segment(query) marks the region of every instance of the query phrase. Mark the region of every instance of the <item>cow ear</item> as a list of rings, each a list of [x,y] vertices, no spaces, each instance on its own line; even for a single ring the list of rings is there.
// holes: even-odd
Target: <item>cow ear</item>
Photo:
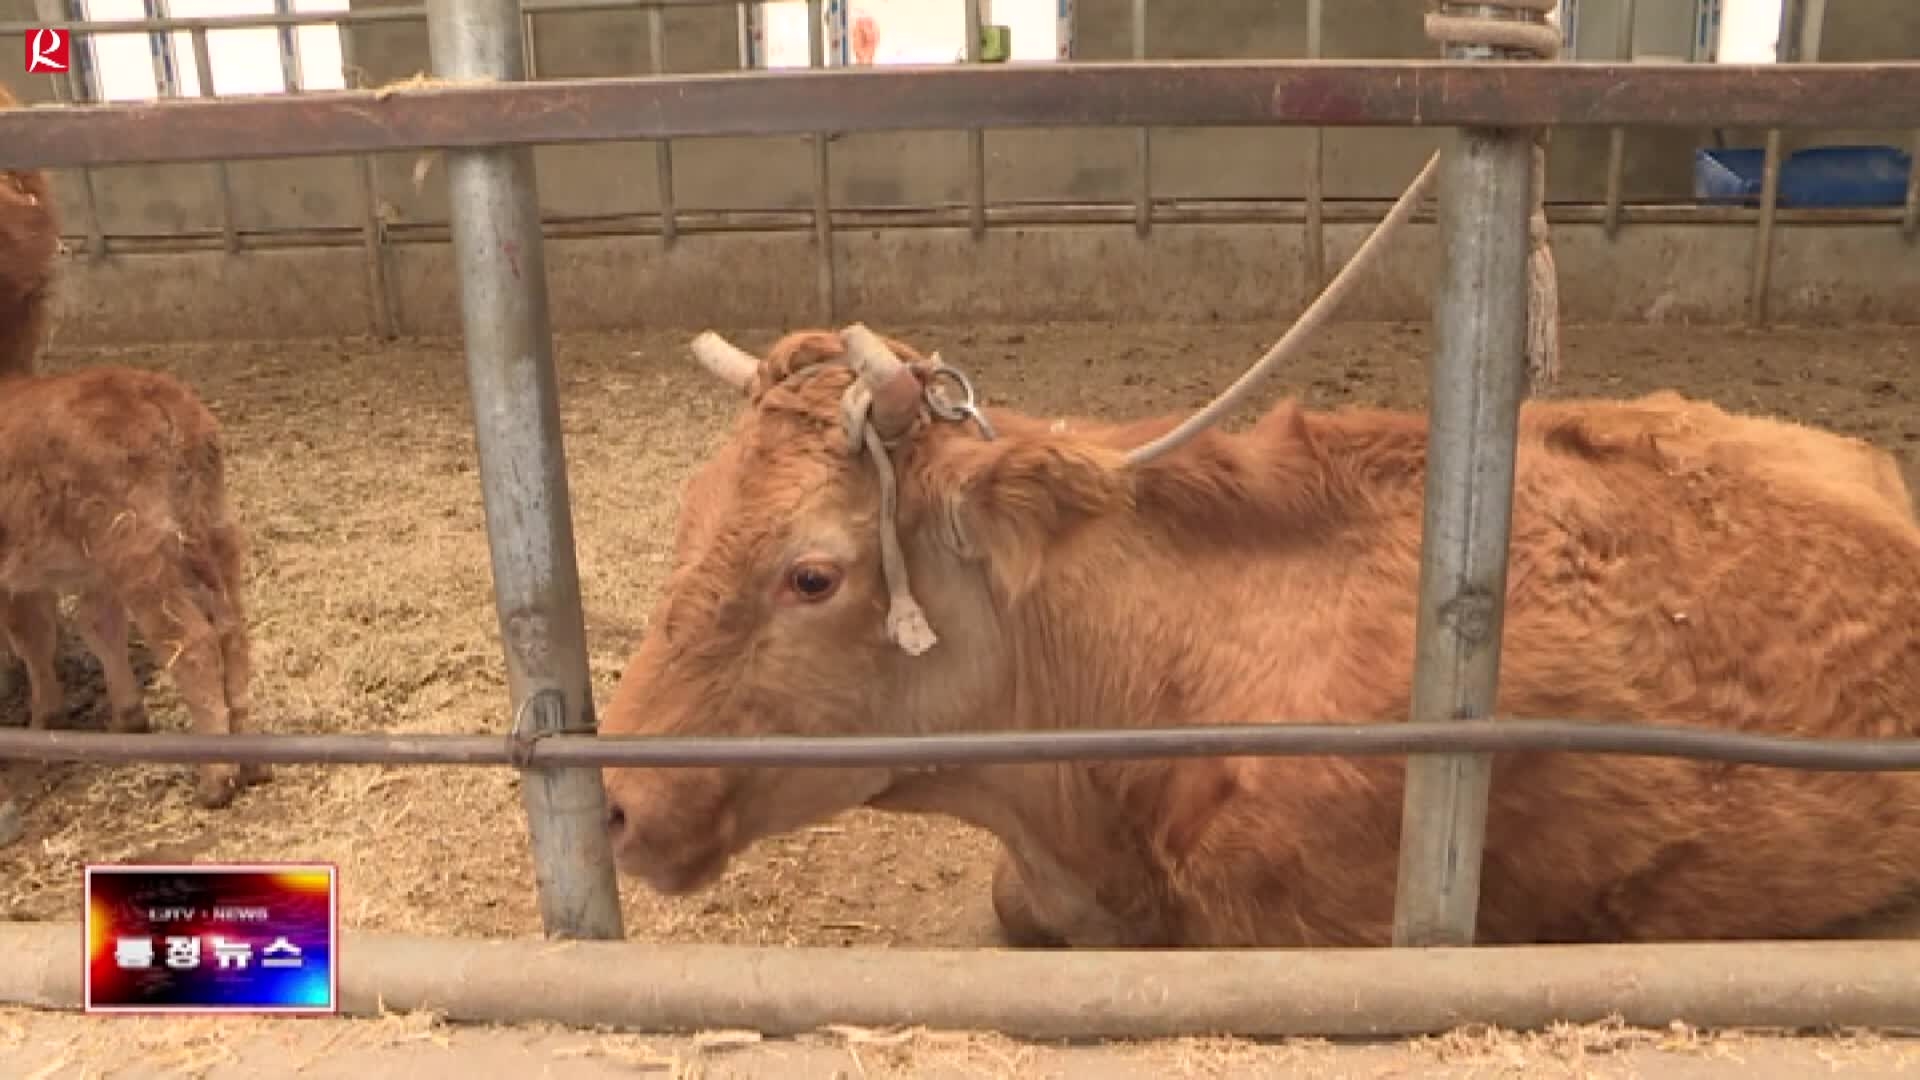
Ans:
[[[1221,814],[1242,791],[1237,768],[1232,760],[1214,758],[1185,760],[1167,763],[1162,801],[1151,834],[1162,856],[1174,865],[1183,864],[1191,858]]]
[[[969,435],[942,439],[920,470],[930,510],[946,542],[962,557],[983,561],[1002,596],[1011,602],[1026,593],[1039,578],[1050,547],[1092,518],[1125,509],[1132,500],[1133,476],[1120,452],[1073,438],[1049,435],[1006,437],[988,443]]]
[[[1153,851],[1171,867],[1187,863],[1202,846],[1212,828],[1232,802],[1244,794],[1235,760],[1228,758],[1197,758],[1155,762],[1116,763],[1107,767],[1124,813],[1141,835],[1149,838]]]

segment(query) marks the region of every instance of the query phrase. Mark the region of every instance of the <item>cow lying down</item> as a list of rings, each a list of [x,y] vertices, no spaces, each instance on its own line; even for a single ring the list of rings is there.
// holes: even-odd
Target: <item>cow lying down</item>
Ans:
[[[601,723],[607,734],[714,735],[912,733],[1308,720],[1397,721],[1408,717],[1423,496],[1424,416],[1367,407],[1318,412],[1284,401],[1244,433],[1213,432],[1136,469],[1122,455],[1173,427],[1176,417],[1120,425],[989,412],[995,435],[929,414],[918,391],[933,363],[893,341],[900,369],[866,368],[873,427],[891,435],[900,552],[937,644],[916,656],[887,637],[878,470],[850,446],[842,399],[856,379],[838,334],[804,332],[781,339],[764,359],[709,349],[703,361],[747,398],[731,437],[689,480],[678,522],[672,575]],[[1808,736],[1907,737],[1920,704],[1920,531],[1893,460],[1867,443],[1662,394],[1633,400],[1528,402],[1521,423],[1499,713],[1689,725]],[[609,769],[610,830],[620,868],[670,895],[704,888],[749,844],[856,807],[950,815],[993,832],[1005,847],[992,900],[1010,942],[1083,946],[1382,945],[1390,942],[1404,758],[1203,759],[934,769]],[[1495,758],[1477,940],[1490,943],[1806,936],[1900,902],[1920,880],[1920,776],[1826,773],[1630,757],[1515,752]]]

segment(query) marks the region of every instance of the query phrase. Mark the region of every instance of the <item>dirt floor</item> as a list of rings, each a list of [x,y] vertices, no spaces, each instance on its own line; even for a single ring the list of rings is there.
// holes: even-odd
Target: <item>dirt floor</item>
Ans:
[[[71,1080],[193,1077],[199,1080],[249,1080],[262,1075],[334,1080],[410,1075],[426,1080],[598,1080],[602,1078],[852,1080],[913,1077],[949,1080],[1142,1080],[1225,1078],[1512,1080],[1662,1078],[1666,1080],[1802,1080],[1818,1076],[1905,1076],[1920,1067],[1920,1042],[1854,1033],[1819,1040],[1754,1033],[1703,1034],[1681,1027],[1656,1032],[1609,1025],[1572,1026],[1529,1035],[1477,1030],[1399,1043],[1257,1042],[1195,1039],[1131,1045],[1041,1045],[970,1033],[839,1028],[798,1039],[763,1041],[746,1032],[710,1032],[682,1039],[546,1027],[450,1027],[423,1013],[356,1021],[320,1020],[102,1018],[0,1010],[0,1074],[34,1080]]]
[[[254,545],[249,586],[259,724],[271,732],[501,732],[506,702],[462,357],[458,341],[336,342],[295,345],[230,344],[143,350],[52,349],[48,368],[115,361],[161,367],[191,380],[230,429],[234,496]],[[77,919],[84,862],[163,859],[330,860],[341,866],[343,922],[352,929],[529,937],[540,932],[516,779],[508,769],[281,768],[278,779],[218,813],[194,809],[184,767],[49,767],[25,787],[23,839],[0,853],[0,918]],[[609,695],[666,568],[679,483],[718,436],[736,401],[688,358],[685,331],[561,337],[557,358],[596,693]],[[707,894],[670,901],[623,882],[627,931],[635,940],[965,946],[988,942],[990,841],[960,826],[863,812],[756,846]],[[1868,437],[1900,453],[1913,483],[1920,428],[1920,330],[1768,331],[1568,326],[1560,394],[1633,394],[1669,386],[1736,408],[1786,414]],[[1240,373],[1285,327],[884,327],[965,367],[988,400],[1034,411],[1125,417],[1196,407]],[[1341,325],[1321,334],[1306,361],[1271,380],[1267,399],[1294,392],[1319,406],[1351,401],[1422,406],[1430,337],[1423,325]],[[71,727],[100,727],[104,712],[94,661],[70,641]],[[150,703],[159,729],[186,729],[170,682],[153,677]],[[24,722],[23,688],[0,700],[0,723]],[[736,341],[757,348],[775,334],[727,328]]]

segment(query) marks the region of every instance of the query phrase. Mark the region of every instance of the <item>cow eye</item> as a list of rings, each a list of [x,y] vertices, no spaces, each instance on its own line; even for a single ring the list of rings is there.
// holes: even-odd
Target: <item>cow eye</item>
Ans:
[[[794,566],[789,573],[789,585],[797,595],[806,600],[815,602],[823,600],[832,595],[840,583],[841,576],[837,567],[819,563],[802,563]]]

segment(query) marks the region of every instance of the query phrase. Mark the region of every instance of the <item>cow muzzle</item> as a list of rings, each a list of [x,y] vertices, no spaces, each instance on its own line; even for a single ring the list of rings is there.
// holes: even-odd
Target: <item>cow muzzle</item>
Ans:
[[[734,816],[723,797],[672,791],[673,785],[656,784],[638,796],[609,786],[606,825],[616,867],[622,874],[639,879],[655,892],[671,896],[683,896],[705,889],[720,878],[735,851],[738,830]]]

